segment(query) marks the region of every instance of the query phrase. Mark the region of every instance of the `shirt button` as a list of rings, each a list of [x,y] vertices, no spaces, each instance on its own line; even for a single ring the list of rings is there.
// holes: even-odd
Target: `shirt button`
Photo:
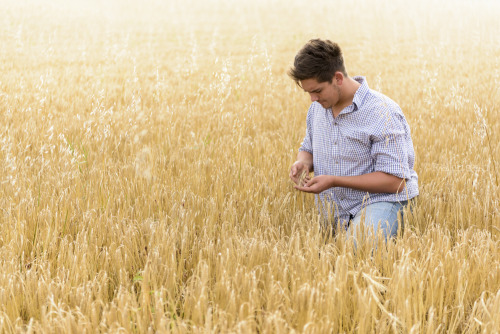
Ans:
[[[337,145],[337,142],[334,142],[334,145]]]

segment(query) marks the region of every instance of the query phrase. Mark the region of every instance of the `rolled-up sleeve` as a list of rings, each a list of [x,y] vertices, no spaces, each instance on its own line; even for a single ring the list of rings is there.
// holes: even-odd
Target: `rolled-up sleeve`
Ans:
[[[379,171],[396,176],[402,179],[408,179],[411,177],[408,159],[408,152],[406,140],[406,133],[405,128],[399,114],[393,113],[386,122],[380,134],[376,136],[371,149],[371,155],[375,162],[375,171]]]
[[[312,123],[311,125],[312,119],[312,112],[310,109],[307,116],[306,124],[307,124],[305,136],[300,148],[299,147],[299,152],[301,151],[305,151],[310,153],[313,154],[312,137],[313,139],[312,128]]]

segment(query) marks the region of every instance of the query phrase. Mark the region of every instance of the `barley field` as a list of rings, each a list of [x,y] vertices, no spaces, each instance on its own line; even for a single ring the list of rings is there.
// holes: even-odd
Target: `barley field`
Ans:
[[[55,333],[185,333],[376,333],[500,333],[500,121],[500,4],[496,1],[447,1],[365,0],[339,1],[259,0],[71,1],[1,0],[0,21],[0,332]],[[369,244],[359,244],[356,252],[346,236],[328,237],[321,233],[313,195],[296,192],[287,176],[304,135],[309,96],[296,86],[286,73],[297,51],[312,37],[337,41],[343,49],[349,75],[365,75],[369,85],[400,103],[412,130],[421,193],[412,212],[407,212],[404,231],[392,242],[372,250]]]

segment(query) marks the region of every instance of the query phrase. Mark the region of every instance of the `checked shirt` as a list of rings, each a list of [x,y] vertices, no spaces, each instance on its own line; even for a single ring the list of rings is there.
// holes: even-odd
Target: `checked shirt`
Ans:
[[[312,103],[308,111],[306,134],[299,151],[307,151],[313,155],[314,176],[323,175],[352,176],[379,171],[394,175],[400,178],[406,179],[406,187],[400,194],[382,193],[369,193],[348,188],[336,187],[328,189],[316,196],[316,202],[321,214],[333,217],[337,221],[346,222],[366,205],[377,202],[386,201],[390,202],[405,201],[418,195],[418,177],[414,169],[415,154],[408,124],[399,106],[388,97],[369,88],[365,77],[352,77],[361,84],[354,96],[352,104],[343,109],[338,116],[334,119],[331,109],[326,109],[316,102]]]

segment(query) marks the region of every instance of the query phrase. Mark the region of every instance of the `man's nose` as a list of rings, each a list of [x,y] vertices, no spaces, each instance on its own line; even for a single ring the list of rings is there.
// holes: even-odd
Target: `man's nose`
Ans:
[[[311,102],[314,102],[318,100],[318,95],[316,94],[310,94]]]

